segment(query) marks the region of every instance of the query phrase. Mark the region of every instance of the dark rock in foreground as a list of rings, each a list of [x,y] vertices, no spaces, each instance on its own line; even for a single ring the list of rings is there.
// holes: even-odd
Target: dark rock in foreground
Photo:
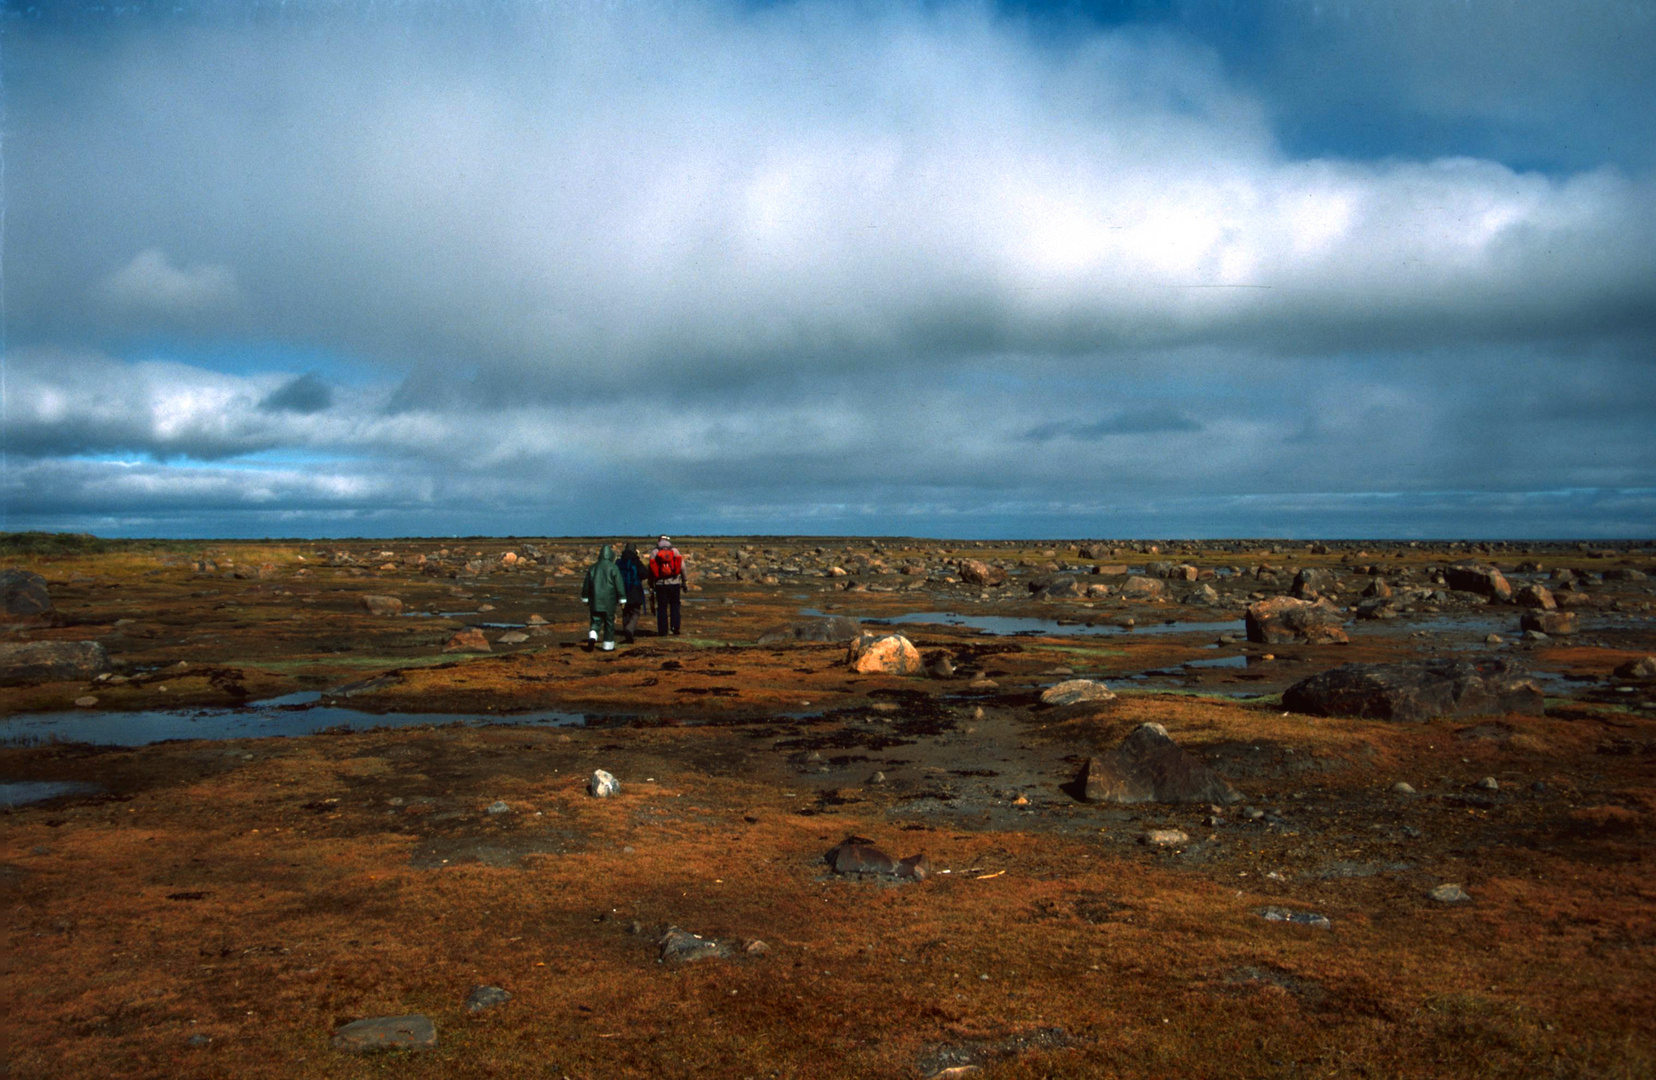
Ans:
[[[1510,660],[1499,658],[1476,661],[1437,660],[1350,664],[1304,679],[1283,693],[1283,708],[1312,715],[1422,722],[1441,716],[1469,716],[1510,713],[1543,714],[1543,694],[1539,685]]]
[[[337,1029],[332,1036],[332,1045],[335,1049],[358,1053],[392,1050],[427,1050],[436,1046],[436,1032],[432,1021],[424,1015],[413,1015],[368,1018],[347,1024]]]
[[[669,926],[657,941],[659,961],[681,963],[707,959],[728,959],[734,951],[729,943],[684,930],[676,926]]]
[[[52,613],[52,605],[44,578],[37,574],[19,569],[0,570],[0,617],[12,619],[25,619]]]
[[[511,999],[512,994],[500,987],[489,985],[477,985],[472,988],[465,999],[465,1005],[468,1011],[477,1012],[505,1002]]]
[[[1310,602],[1289,597],[1277,597],[1250,605],[1245,612],[1246,636],[1250,642],[1275,644],[1297,642],[1313,644],[1345,643],[1349,640],[1343,628],[1344,617],[1337,607],[1325,599]]]
[[[757,644],[763,646],[800,642],[827,643],[844,643],[857,638],[863,632],[859,621],[845,616],[826,617],[798,620],[768,629],[758,637]]]
[[[923,853],[899,860],[886,853],[867,838],[853,836],[847,838],[826,853],[824,860],[834,873],[845,876],[859,876],[880,877],[904,880],[922,880],[929,874],[929,861]]]
[[[1089,802],[1139,803],[1144,802],[1229,804],[1240,800],[1241,795],[1208,767],[1179,747],[1160,724],[1146,723],[1135,729],[1117,748],[1101,756],[1088,759],[1075,781],[1083,799]]]
[[[103,646],[96,642],[33,642],[0,644],[0,686],[24,685],[56,681],[89,680],[109,670],[109,660]]]

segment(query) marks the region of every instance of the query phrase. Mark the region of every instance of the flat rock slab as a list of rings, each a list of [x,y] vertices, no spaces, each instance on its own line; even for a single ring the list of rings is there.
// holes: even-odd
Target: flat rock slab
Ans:
[[[436,1028],[428,1017],[418,1014],[411,1015],[367,1018],[344,1025],[333,1032],[332,1045],[335,1049],[355,1053],[366,1053],[397,1050],[427,1050],[436,1047]]]
[[[31,642],[0,644],[0,685],[9,686],[59,681],[89,680],[109,670],[109,659],[102,645],[96,642]]]
[[[1179,747],[1160,724],[1144,723],[1134,730],[1119,746],[1101,756],[1089,758],[1074,782],[1085,801],[1129,804],[1146,802],[1231,804],[1240,800],[1242,796],[1214,771]]]
[[[1053,706],[1064,706],[1087,702],[1109,702],[1117,700],[1117,695],[1110,691],[1105,683],[1089,679],[1069,679],[1048,688],[1040,694],[1041,704]]]
[[[844,643],[858,638],[863,631],[859,620],[844,616],[825,617],[797,620],[768,629],[758,637],[757,644],[764,646],[799,642],[814,643]]]
[[[465,1000],[465,1007],[472,1012],[478,1012],[496,1005],[502,1004],[511,999],[512,994],[500,987],[489,985],[477,985],[470,990]]]
[[[1515,663],[1503,657],[1476,661],[1432,660],[1345,665],[1302,680],[1283,692],[1283,707],[1291,711],[1323,716],[1422,722],[1441,716],[1455,717],[1515,713],[1543,715],[1544,698],[1540,686]]]

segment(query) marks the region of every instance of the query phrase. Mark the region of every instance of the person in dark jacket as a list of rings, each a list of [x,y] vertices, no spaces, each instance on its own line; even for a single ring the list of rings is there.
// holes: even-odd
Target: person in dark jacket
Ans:
[[[670,627],[672,635],[680,634],[680,612],[681,594],[686,582],[683,559],[668,536],[662,535],[649,563],[649,574],[654,591],[659,636],[667,636]]]
[[[581,599],[589,605],[590,622],[588,650],[601,639],[603,651],[614,651],[615,609],[626,604],[626,591],[622,576],[614,560],[613,548],[606,544],[601,548],[597,560],[589,567],[582,585]]]
[[[639,556],[635,544],[627,543],[617,564],[625,587],[625,602],[621,630],[625,643],[634,643],[638,623],[644,606],[645,595],[644,584],[648,573],[647,568]]]

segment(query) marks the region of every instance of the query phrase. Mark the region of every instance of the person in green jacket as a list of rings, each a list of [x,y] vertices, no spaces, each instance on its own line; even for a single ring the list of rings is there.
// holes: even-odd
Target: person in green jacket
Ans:
[[[597,559],[587,571],[581,591],[581,600],[589,605],[590,623],[587,646],[589,650],[602,638],[602,650],[614,651],[615,615],[618,606],[624,607],[626,603],[625,585],[614,558],[613,548],[606,544],[601,549]]]

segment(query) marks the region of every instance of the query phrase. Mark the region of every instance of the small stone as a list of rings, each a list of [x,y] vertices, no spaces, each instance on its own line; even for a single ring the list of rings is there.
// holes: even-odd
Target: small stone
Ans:
[[[1646,656],[1640,659],[1627,661],[1616,668],[1614,673],[1618,678],[1629,679],[1649,679],[1656,678],[1656,656]]]
[[[1448,883],[1437,886],[1429,891],[1428,896],[1433,900],[1440,903],[1458,903],[1470,901],[1471,897],[1459,884]]]
[[[95,695],[83,695],[75,699],[74,703],[77,707],[88,708],[96,706],[99,700]]]
[[[404,603],[399,597],[386,595],[365,595],[359,598],[359,605],[371,615],[382,616],[392,616],[400,614],[404,611]]]
[[[511,999],[512,994],[500,987],[488,985],[477,985],[470,990],[465,1000],[465,1007],[472,1012],[478,1012],[495,1005],[502,1004]]]
[[[1259,910],[1260,916],[1268,921],[1289,923],[1323,929],[1329,929],[1331,924],[1327,917],[1319,913],[1307,912],[1297,912],[1286,908],[1272,906]]]
[[[1410,796],[1417,794],[1416,788],[1404,781],[1397,781],[1391,788],[1392,792],[1399,795]]]
[[[1140,842],[1151,846],[1162,847],[1176,846],[1189,842],[1189,836],[1182,831],[1173,829],[1149,829],[1140,838]]]
[[[1497,779],[1492,776],[1487,776],[1477,781],[1475,786],[1480,790],[1491,791],[1499,791],[1500,785]]]
[[[713,958],[721,959],[728,958],[732,952],[731,946],[718,940],[685,931],[675,926],[670,926],[657,941],[659,950],[658,961],[690,962]]]
[[[368,1018],[344,1025],[333,1033],[332,1044],[335,1049],[356,1053],[395,1050],[427,1050],[436,1046],[436,1030],[430,1019],[423,1015],[411,1015]]]
[[[756,957],[769,955],[772,950],[769,944],[759,939],[753,939],[744,943],[743,948],[743,952],[747,955]]]
[[[497,639],[499,644],[511,645],[520,644],[529,640],[529,634],[519,631],[510,631],[503,634]]]
[[[511,807],[504,801],[497,801],[486,807],[486,813],[493,815],[505,814],[511,812]]]
[[[868,779],[869,784],[877,785],[885,783],[887,779],[883,771],[875,771]]]
[[[587,789],[589,794],[597,798],[608,798],[619,794],[621,786],[616,777],[603,769],[597,769],[588,780]]]
[[[468,628],[453,635],[443,648],[443,652],[488,652],[492,651],[488,641],[481,630],[474,628]]]
[[[1485,639],[1485,644],[1492,646],[1496,646],[1504,644],[1504,640],[1498,633],[1489,633]]]

